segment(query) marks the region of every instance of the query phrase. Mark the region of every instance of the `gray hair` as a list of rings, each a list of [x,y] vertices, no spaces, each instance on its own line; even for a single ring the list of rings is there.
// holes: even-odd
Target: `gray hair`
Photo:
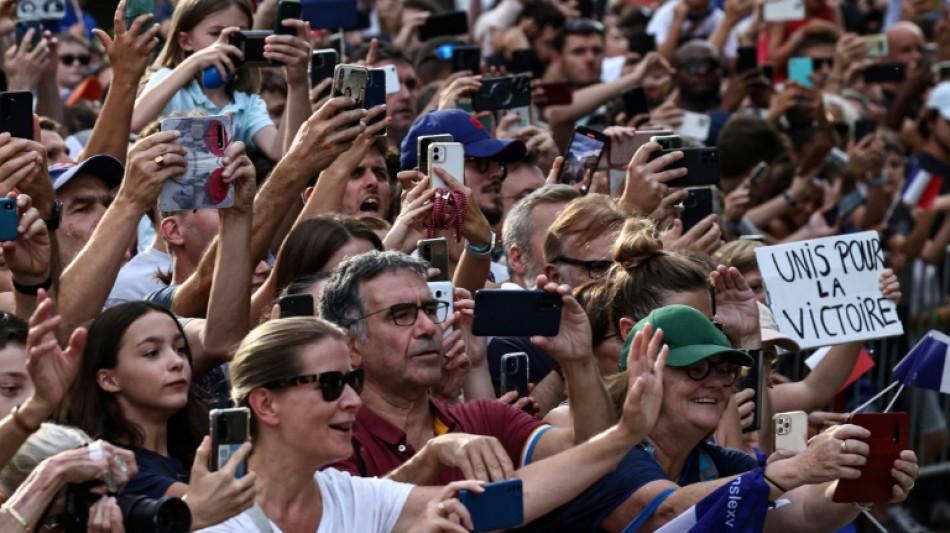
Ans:
[[[543,204],[563,203],[567,204],[580,196],[580,192],[573,187],[563,184],[547,184],[533,191],[513,205],[506,217],[502,232],[502,240],[507,251],[512,246],[518,246],[524,256],[526,265],[532,259],[531,254],[530,240],[535,228],[531,216],[536,207]],[[513,273],[509,259],[508,266],[509,274]]]
[[[11,496],[41,462],[60,453],[85,445],[94,440],[82,430],[74,427],[48,423],[43,423],[38,431],[32,434],[20,447],[0,473],[0,491],[7,497]]]
[[[424,280],[427,272],[428,264],[422,260],[397,251],[373,251],[348,258],[334,270],[320,298],[320,317],[349,330],[363,342],[368,341],[368,333],[364,322],[360,319],[364,313],[364,301],[360,293],[360,283],[373,279],[381,274],[403,270],[407,270],[416,273]]]

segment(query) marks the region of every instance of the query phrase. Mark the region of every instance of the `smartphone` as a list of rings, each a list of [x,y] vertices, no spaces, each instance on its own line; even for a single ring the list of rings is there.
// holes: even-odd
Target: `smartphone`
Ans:
[[[481,59],[481,53],[479,48],[475,46],[463,45],[459,45],[452,48],[452,72],[469,71],[477,76],[481,71],[480,65]]]
[[[474,111],[491,111],[529,106],[531,102],[531,90],[530,80],[525,74],[492,78],[482,80],[482,84],[479,90],[472,95],[471,102]]]
[[[265,38],[273,33],[271,31],[263,30],[245,30],[233,33],[228,37],[229,43],[239,49],[244,56],[244,60],[240,63],[242,66],[259,67],[272,65],[271,61],[264,57]]]
[[[823,161],[820,171],[821,176],[827,180],[832,182],[842,174],[849,163],[850,159],[847,153],[837,147],[832,147],[828,152]]]
[[[31,29],[33,30],[30,40],[30,50],[34,49],[41,42],[43,30],[42,22],[38,20],[33,20],[29,21],[17,21],[15,25],[15,37],[17,47],[21,46],[22,42],[25,37],[28,30]]]
[[[354,27],[358,24],[358,3],[351,0],[308,0],[302,4],[302,19],[310,22],[311,30],[330,30],[330,32],[337,32],[342,28],[344,29]],[[258,1],[258,5],[262,2]]]
[[[435,142],[430,144],[428,149],[429,153],[428,157],[430,172],[430,188],[449,188],[443,180],[434,172],[434,168],[441,168],[459,182],[465,184],[464,167],[464,144],[456,142]]]
[[[673,130],[682,137],[690,137],[704,142],[708,137],[711,126],[711,119],[709,115],[704,113],[697,113],[688,111],[684,111],[681,119],[682,121],[680,125]]]
[[[528,49],[517,49],[512,52],[511,59],[507,64],[509,72],[514,74],[531,73],[538,73],[540,69],[540,62],[534,49],[526,48]]]
[[[381,68],[376,69],[369,69],[363,105],[364,109],[369,110],[378,105],[385,105],[386,101],[386,72]],[[386,113],[383,112],[366,125],[376,124],[386,120]],[[387,128],[385,128],[376,135],[380,136],[387,136]]]
[[[429,175],[429,163],[428,148],[431,143],[436,142],[451,142],[455,140],[451,134],[435,134],[437,135],[419,136],[417,140],[417,167],[420,172],[426,175]]]
[[[633,137],[626,137],[618,144],[611,143],[609,158],[609,167],[617,169],[625,169],[629,164],[638,149],[656,136],[663,136],[672,134],[672,130],[666,129],[661,129],[657,130],[641,130],[636,132]]]
[[[60,0],[20,0],[17,2],[16,15],[17,20],[57,20],[65,18],[66,14],[66,6],[67,2]]]
[[[810,76],[813,72],[813,63],[812,58],[806,57],[794,57],[789,60],[788,65],[788,75],[789,79],[796,81],[802,85],[802,86],[810,88],[814,86]]]
[[[639,32],[631,35],[628,37],[630,51],[644,56],[648,53],[656,50],[656,41],[654,35],[643,32]]]
[[[765,243],[765,239],[764,235],[758,234],[747,234],[738,236],[738,240],[743,240],[759,242]]]
[[[749,71],[758,69],[757,48],[754,46],[738,47],[738,55],[736,65],[736,74],[742,74]]]
[[[808,415],[803,411],[790,411],[792,412],[775,413],[772,418],[773,425],[774,445],[775,450],[783,449],[797,453],[804,451],[807,447],[808,427]]]
[[[319,49],[312,52],[310,68],[310,76],[311,86],[314,87],[324,80],[333,76],[334,70],[338,62],[338,52],[334,49]],[[329,91],[325,94],[329,95]]]
[[[221,469],[229,459],[249,437],[250,409],[243,408],[214,409],[209,412],[212,452],[210,458],[209,470],[213,472]],[[236,470],[236,477],[243,477],[246,472],[246,463],[242,463]]]
[[[529,126],[532,124],[532,120],[531,105],[525,106],[517,107],[504,110],[500,110],[495,113],[503,113],[503,116],[513,115],[518,117],[520,119],[508,127],[508,131],[510,131]],[[495,119],[500,124],[500,117]]]
[[[443,302],[447,304],[447,316],[450,316],[454,311],[454,285],[449,281],[429,281],[427,284],[432,295],[433,299]],[[447,336],[454,330],[452,326],[446,328],[443,334],[443,338]]]
[[[936,64],[933,68],[937,75],[940,81],[945,81],[950,79],[950,61],[944,61]]]
[[[768,79],[770,83],[774,83],[774,66],[771,64],[761,64],[760,67],[764,76]]]
[[[184,174],[171,178],[163,184],[160,197],[160,207],[162,211],[174,211],[231,207],[234,203],[234,184],[225,183],[222,176],[225,166],[222,159],[230,143],[232,115],[214,115],[201,117],[179,117],[163,119],[161,123],[161,131],[179,131],[182,135],[174,142],[185,147],[187,151],[188,168]]]
[[[824,215],[827,225],[833,227],[840,218],[847,217],[865,201],[865,196],[859,189],[855,189],[840,200],[837,204],[825,211]]]
[[[0,132],[8,132],[13,137],[34,140],[32,109],[33,111],[33,94],[29,91],[14,91],[12,92],[0,92]]]
[[[295,294],[282,296],[277,301],[280,308],[280,318],[294,317],[299,316],[315,316],[315,308],[313,296],[310,294]]]
[[[838,503],[867,502],[887,502],[893,497],[892,488],[897,482],[891,475],[893,464],[903,450],[909,449],[909,414],[904,412],[894,413],[856,413],[850,416],[849,423],[863,427],[871,432],[871,436],[863,440],[869,445],[870,451],[866,463],[858,468],[861,472],[860,477],[856,479],[839,479],[831,501]]]
[[[283,20],[288,19],[300,19],[302,14],[302,4],[300,0],[280,0],[278,5],[277,14],[275,19],[274,34],[280,35],[284,34],[291,35],[295,34],[296,30],[292,27],[287,27],[282,24]]]
[[[529,373],[528,354],[524,352],[513,352],[504,354],[501,359],[501,390],[502,394],[506,393],[513,390],[517,391],[519,397],[526,397],[529,395],[528,386],[530,379]]]
[[[559,175],[558,182],[564,184],[580,183],[584,178],[587,171],[593,172],[598,168],[601,157],[609,145],[609,138],[601,132],[585,127],[579,126],[575,128],[571,142],[564,156],[564,160]]]
[[[743,184],[743,187],[749,188],[768,176],[770,168],[770,165],[764,161],[760,161],[752,171]]]
[[[0,242],[16,241],[18,234],[18,216],[16,202],[15,198],[2,198],[0,201]]]
[[[860,36],[865,43],[867,49],[865,56],[869,58],[874,58],[887,57],[889,53],[888,42],[887,38],[885,34],[876,34],[872,35]]]
[[[864,73],[864,79],[865,83],[874,83],[899,82],[904,80],[906,76],[906,64],[902,62],[890,62],[886,63],[878,63],[867,68]]]
[[[423,239],[419,240],[417,244],[418,255],[422,259],[428,262],[430,266],[438,269],[440,273],[431,280],[434,281],[449,281],[449,273],[447,243],[446,237],[437,237],[439,238]]]
[[[685,176],[671,180],[666,184],[670,187],[681,187],[718,186],[720,181],[718,161],[718,149],[714,147],[686,147],[688,148],[666,149],[651,154],[650,161],[663,155],[677,151],[681,151],[685,154],[683,158],[665,167],[665,171],[676,168],[686,168],[688,172]]]
[[[401,88],[401,83],[399,79],[397,69],[395,65],[390,64],[388,65],[384,65],[378,68],[384,71],[386,78],[385,85],[387,94],[394,94],[400,92]]]
[[[484,492],[477,494],[467,490],[461,490],[459,494],[459,500],[466,508],[471,516],[473,527],[472,532],[492,531],[510,528],[521,525],[524,521],[522,481],[519,477],[486,484],[483,487]]]
[[[664,135],[656,135],[649,138],[650,142],[657,142],[665,150],[682,148],[683,145],[682,138],[675,134],[668,134]]]
[[[683,226],[683,233],[687,232],[698,223],[709,215],[713,213],[713,197],[712,190],[706,186],[701,188],[691,188],[687,190],[688,197],[683,201],[683,210],[680,216]]]
[[[573,86],[568,82],[551,82],[547,83],[541,83],[537,86],[544,91],[546,106],[555,105],[569,105],[573,103]]]
[[[365,96],[366,87],[369,75],[368,69],[359,65],[345,64],[338,64],[334,69],[334,78],[331,95],[332,97],[343,96],[347,96],[351,97],[355,100],[355,104],[351,109],[357,109],[363,107]],[[342,129],[353,127],[359,124],[358,120],[342,126]]]
[[[454,11],[430,15],[424,24],[418,28],[418,36],[420,41],[424,42],[436,37],[443,36],[454,36],[468,34],[469,30],[468,19],[468,13],[465,11]]]
[[[645,91],[642,87],[634,87],[624,91],[622,95],[624,107],[624,111],[628,120],[633,118],[638,115],[649,113],[649,107]]]
[[[755,352],[753,365],[749,368],[747,372],[738,382],[737,389],[739,391],[750,388],[754,390],[753,403],[754,401],[753,422],[750,426],[743,429],[743,434],[761,429],[762,407],[762,395],[765,388],[764,382],[765,378],[764,373],[764,365],[763,360],[764,354],[762,350],[756,350]]]
[[[922,61],[926,64],[933,64],[936,56],[937,49],[937,45],[934,43],[925,43],[923,47],[922,54]]]
[[[136,18],[142,15],[149,14],[154,14],[155,10],[154,0],[126,0],[126,8],[125,21],[127,29],[131,27]],[[148,25],[143,25],[141,29],[142,34],[151,27]]]
[[[792,21],[804,20],[806,13],[804,0],[772,0],[766,1],[763,7],[763,19],[769,22]]]
[[[877,124],[875,120],[867,118],[858,118],[854,124],[854,141],[856,145],[867,136],[876,132]]]
[[[560,295],[541,290],[483,290],[476,291],[472,333],[481,336],[511,336],[528,337],[533,335],[556,336],[559,330],[562,302]]]

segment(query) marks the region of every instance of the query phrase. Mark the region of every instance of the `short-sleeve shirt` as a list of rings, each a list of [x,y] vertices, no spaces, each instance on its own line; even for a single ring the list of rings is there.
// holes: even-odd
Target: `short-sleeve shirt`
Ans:
[[[315,478],[318,482],[322,499],[322,514],[319,525],[314,528],[315,533],[359,532],[364,533],[389,533],[395,526],[411,491],[415,487],[410,484],[381,479],[361,478],[333,469],[315,472]],[[245,512],[217,525],[200,530],[199,533],[263,533],[254,523],[249,511]],[[268,519],[269,526],[274,533],[281,533],[279,527]]]
[[[712,7],[706,16],[696,24],[691,20],[684,21],[683,25],[679,30],[679,43],[683,45],[687,40],[698,39],[705,40],[709,38],[725,17],[724,11],[717,7]],[[682,0],[673,0],[663,4],[657,9],[647,25],[646,33],[653,35],[658,46],[668,39],[675,18],[674,9]],[[736,29],[732,28],[723,47],[723,55],[727,58],[736,58],[739,43]]]
[[[533,450],[542,433],[550,427],[520,410],[493,400],[480,399],[453,405],[430,399],[430,407],[435,419],[435,431],[437,435],[448,433],[463,433],[496,437],[508,453],[514,466],[530,463]],[[410,445],[404,432],[365,406],[357,413],[353,437],[354,454],[347,460],[330,466],[359,476],[384,476],[400,466],[414,456],[417,451]],[[443,468],[435,485],[442,485],[465,478],[458,468]]]
[[[232,116],[233,130],[231,134],[233,140],[243,142],[249,147],[255,147],[253,140],[254,136],[263,128],[274,125],[268,114],[266,104],[259,95],[235,91],[231,102],[222,108],[218,108],[206,95],[197,80],[192,80],[173,95],[160,114],[164,116],[176,113],[187,114],[197,110],[210,115],[219,115],[229,111]],[[146,91],[154,86],[169,75],[173,70],[169,68],[162,68],[153,73],[146,85]]]
[[[189,477],[189,472],[181,462],[175,458],[167,457],[149,450],[139,448],[133,450],[138,468],[138,472],[125,486],[124,493],[144,495],[155,499],[163,497],[171,485],[177,482],[188,483]]]
[[[529,382],[538,383],[554,369],[555,360],[550,354],[533,344],[528,337],[492,337],[488,343],[487,350],[487,359],[491,379],[497,394],[501,395],[501,359],[504,354],[515,352],[524,352],[528,355],[529,377]]]

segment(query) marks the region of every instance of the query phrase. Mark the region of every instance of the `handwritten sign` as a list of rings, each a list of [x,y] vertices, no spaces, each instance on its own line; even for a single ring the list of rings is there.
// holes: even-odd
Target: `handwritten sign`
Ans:
[[[766,287],[769,304],[781,332],[795,339],[803,349],[863,340],[902,335],[903,329],[893,302],[883,297],[879,289],[879,275],[885,268],[884,253],[876,232],[868,231],[859,233],[759,248],[756,252],[758,265]]]

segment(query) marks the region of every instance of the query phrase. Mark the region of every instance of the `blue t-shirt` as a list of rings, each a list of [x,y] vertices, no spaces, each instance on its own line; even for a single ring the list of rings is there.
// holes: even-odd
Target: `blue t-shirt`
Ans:
[[[249,148],[255,147],[253,137],[262,129],[268,126],[275,126],[270,118],[264,100],[257,94],[249,94],[238,91],[234,92],[232,102],[222,108],[218,108],[207,96],[197,80],[193,80],[174,94],[160,114],[162,116],[170,115],[174,113],[185,114],[198,111],[211,115],[219,115],[229,111],[232,116],[232,140],[244,142]],[[153,73],[146,85],[146,90],[150,89],[170,74],[173,70],[169,68],[162,68]]]
[[[189,472],[179,460],[161,455],[152,451],[139,448],[133,450],[138,468],[138,472],[127,484],[123,492],[131,494],[139,494],[155,499],[163,497],[171,485],[177,482],[188,483],[189,479]]]

